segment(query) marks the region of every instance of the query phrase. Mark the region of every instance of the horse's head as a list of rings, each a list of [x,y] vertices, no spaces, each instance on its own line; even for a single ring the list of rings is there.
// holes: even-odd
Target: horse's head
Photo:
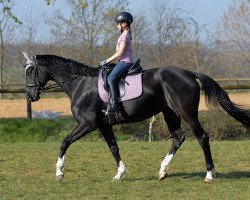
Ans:
[[[43,88],[46,84],[47,82],[46,78],[41,66],[39,66],[35,56],[31,56],[24,52],[22,52],[24,56],[27,60],[25,67],[26,83],[26,87],[27,97],[32,101],[37,101],[40,99],[40,95],[43,90]]]

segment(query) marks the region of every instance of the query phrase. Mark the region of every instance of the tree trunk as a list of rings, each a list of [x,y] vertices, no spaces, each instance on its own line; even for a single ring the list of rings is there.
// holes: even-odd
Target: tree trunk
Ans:
[[[0,44],[1,42],[0,49],[1,47],[0,52],[1,50],[0,59],[0,89],[2,89],[1,83],[2,85],[3,83],[3,67],[4,51],[4,44],[3,37],[3,33],[4,32],[0,31]],[[0,98],[2,98],[2,93],[0,93]],[[0,22],[0,26],[1,28],[1,24]]]

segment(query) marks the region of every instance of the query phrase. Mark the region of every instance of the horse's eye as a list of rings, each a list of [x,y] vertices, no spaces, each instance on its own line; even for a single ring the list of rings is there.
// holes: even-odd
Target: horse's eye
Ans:
[[[29,66],[26,70],[26,74],[29,75],[32,73],[34,67],[33,66]]]

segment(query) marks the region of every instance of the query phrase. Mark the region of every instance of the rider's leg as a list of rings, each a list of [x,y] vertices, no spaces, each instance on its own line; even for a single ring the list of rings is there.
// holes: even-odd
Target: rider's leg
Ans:
[[[108,77],[108,82],[110,90],[110,107],[109,112],[117,112],[119,111],[118,100],[118,92],[117,84],[118,82],[120,77],[128,70],[131,65],[131,64],[126,63],[122,61],[117,64]]]

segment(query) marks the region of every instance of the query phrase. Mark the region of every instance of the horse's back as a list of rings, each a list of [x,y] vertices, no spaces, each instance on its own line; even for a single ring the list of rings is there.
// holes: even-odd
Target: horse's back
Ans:
[[[181,113],[182,117],[186,112],[191,112],[195,114],[198,112],[198,108],[200,97],[200,88],[198,82],[196,81],[195,74],[191,71],[179,67],[171,66],[165,66],[167,67],[157,68],[150,73],[154,72],[153,79],[155,80],[151,82],[156,83],[157,90],[161,92],[165,101],[169,107],[177,113]]]
[[[193,72],[182,68],[181,67],[171,66],[166,66],[164,67],[151,69],[149,70],[145,70],[143,76],[143,80],[147,82],[148,79],[152,84],[152,82],[157,85],[161,85],[162,86],[170,88],[168,89],[174,88],[176,93],[178,91],[183,92],[186,90],[195,90],[199,89],[199,85],[196,80],[196,78]]]

